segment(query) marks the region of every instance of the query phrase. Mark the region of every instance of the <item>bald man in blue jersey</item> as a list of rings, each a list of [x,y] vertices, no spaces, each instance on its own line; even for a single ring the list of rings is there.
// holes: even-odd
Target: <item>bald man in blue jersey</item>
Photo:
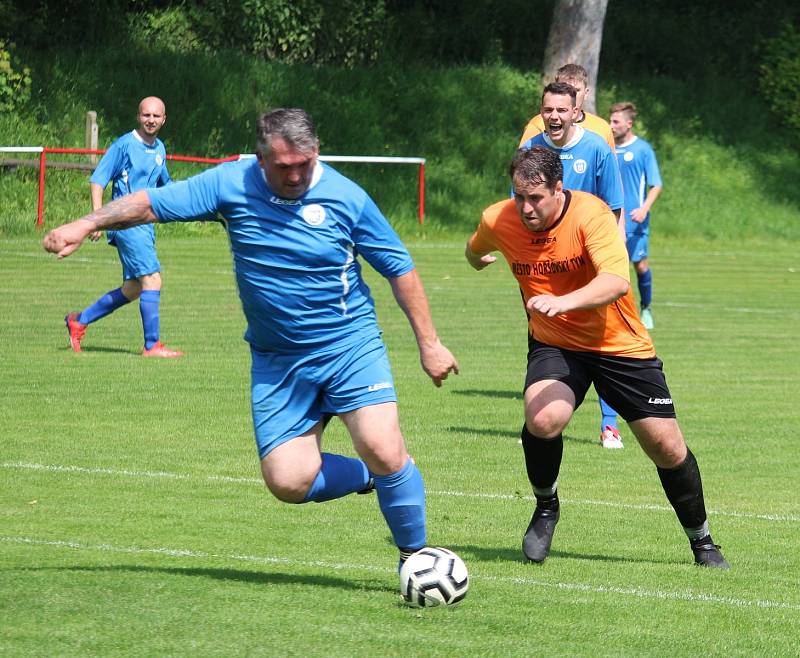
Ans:
[[[62,257],[70,255],[91,232],[105,227],[223,217],[230,240],[239,292],[247,324],[245,339],[251,346],[252,413],[263,478],[272,495],[288,503],[321,502],[373,489],[402,559],[426,545],[425,492],[421,474],[409,456],[399,426],[394,383],[370,292],[361,275],[361,258],[388,279],[397,302],[407,316],[418,343],[422,367],[438,387],[459,364],[437,336],[422,283],[406,248],[365,190],[318,160],[319,142],[310,116],[302,109],[277,109],[261,116],[257,123],[257,158],[223,164],[180,183],[123,197],[87,216],[51,231],[44,239],[43,248]],[[331,416],[337,414],[348,430],[360,459],[320,451],[324,427]]]
[[[545,87],[542,96],[541,113],[546,131],[534,136],[523,144],[522,148],[542,146],[558,153],[563,164],[563,184],[565,189],[588,192],[604,200],[618,220],[620,235],[624,235],[624,226],[621,219],[624,197],[619,165],[612,149],[601,136],[580,126],[577,122],[581,112],[577,102],[577,92],[573,86],[565,82],[552,82]],[[624,447],[617,423],[617,412],[601,398],[598,398],[601,410],[600,443],[604,448],[619,449]]]
[[[179,358],[184,353],[167,348],[160,340],[160,315],[161,267],[156,254],[154,228],[150,225],[142,225],[124,231],[112,230],[107,231],[108,243],[116,248],[122,266],[123,282],[121,286],[106,293],[82,311],[67,314],[65,321],[71,346],[74,352],[82,352],[81,342],[89,325],[105,317],[124,305],[138,299],[144,337],[143,357]],[[115,140],[101,159],[89,181],[93,210],[102,207],[104,190],[112,182],[112,200],[138,190],[166,185],[171,182],[166,163],[166,149],[158,135],[166,120],[165,105],[160,98],[149,96],[140,101],[137,115],[138,127]],[[102,235],[97,230],[89,237],[96,242]]]

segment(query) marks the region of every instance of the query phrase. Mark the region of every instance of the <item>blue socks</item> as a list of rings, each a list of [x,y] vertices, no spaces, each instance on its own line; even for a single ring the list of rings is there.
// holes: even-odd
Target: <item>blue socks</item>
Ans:
[[[426,545],[425,491],[421,474],[409,457],[403,468],[393,474],[373,476],[380,509],[389,527],[396,545],[401,549],[414,551]],[[364,489],[369,484],[370,474],[364,462],[359,459],[322,452],[322,466],[303,502],[322,502],[338,498]]]
[[[646,308],[650,306],[652,301],[652,273],[649,268],[644,274],[637,274],[638,289],[640,296],[641,307]]]
[[[109,292],[104,295],[91,305],[79,313],[77,319],[82,324],[88,325],[108,315],[120,307],[130,302],[130,301],[122,292],[120,287]]]
[[[380,508],[389,527],[396,545],[402,550],[416,551],[426,545],[425,491],[422,476],[410,457],[402,469],[393,474],[382,476],[374,475],[375,486]]]
[[[159,340],[160,332],[160,290],[143,290],[139,298],[139,304],[143,327],[145,348],[149,349]],[[77,319],[82,324],[90,324],[105,317],[130,301],[122,292],[120,287],[105,294],[91,305],[79,313]]]
[[[144,345],[145,349],[149,349],[159,340],[160,332],[160,319],[159,315],[160,303],[160,290],[142,290],[139,300],[139,305],[143,328],[144,336]]]
[[[338,498],[362,490],[367,486],[370,476],[365,463],[359,459],[328,453],[322,453],[322,466],[317,476],[306,495],[304,502],[322,502]]]
[[[599,398],[600,407],[602,416],[600,429],[601,433],[605,430],[605,427],[609,425],[612,427],[617,428],[617,412],[606,402],[601,398]]]

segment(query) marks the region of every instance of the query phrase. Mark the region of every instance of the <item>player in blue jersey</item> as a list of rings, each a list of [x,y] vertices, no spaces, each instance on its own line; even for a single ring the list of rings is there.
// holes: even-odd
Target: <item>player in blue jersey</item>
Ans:
[[[108,292],[82,311],[68,314],[65,318],[71,347],[76,352],[81,352],[81,343],[88,325],[108,315],[125,304],[138,299],[144,335],[143,357],[173,358],[183,356],[182,352],[168,349],[160,342],[160,293],[162,284],[159,262],[156,253],[154,228],[150,225],[141,225],[125,231],[111,230],[107,232],[108,243],[116,248],[122,265],[123,275],[122,286]],[[99,209],[103,203],[103,194],[107,185],[112,182],[112,200],[134,191],[166,185],[171,182],[167,168],[165,146],[157,136],[166,119],[165,106],[162,100],[156,97],[146,97],[140,103],[137,117],[138,127],[114,141],[98,164],[90,180],[90,190],[93,210]],[[102,236],[97,230],[90,237],[94,242]]]
[[[597,133],[587,130],[576,124],[580,111],[576,99],[576,89],[566,82],[555,82],[545,86],[542,98],[541,113],[546,131],[527,140],[522,148],[531,148],[536,145],[545,147],[559,154],[563,167],[563,184],[566,189],[588,192],[604,200],[616,217],[621,228],[621,216],[624,200],[623,188],[618,163],[610,146]],[[600,437],[601,446],[616,450],[624,447],[617,423],[617,412],[600,397],[599,402],[601,410]]]
[[[610,122],[616,145],[616,153],[622,176],[625,195],[625,215],[626,243],[629,257],[635,268],[640,299],[642,322],[647,329],[653,329],[654,323],[651,309],[652,297],[652,273],[648,263],[650,211],[661,192],[663,187],[656,155],[648,142],[636,135],[632,130],[637,111],[632,102],[619,102],[611,106]]]
[[[91,232],[109,226],[223,217],[229,235],[239,293],[247,323],[245,338],[251,346],[252,415],[264,482],[277,499],[291,503],[320,502],[375,488],[381,510],[403,559],[426,544],[425,491],[421,474],[409,456],[399,426],[394,383],[370,292],[361,275],[361,258],[388,279],[397,302],[407,316],[418,343],[422,367],[437,387],[459,365],[437,336],[422,283],[409,254],[393,229],[364,190],[318,159],[319,143],[311,118],[301,109],[278,109],[264,115],[257,122],[257,158],[223,164],[182,182],[125,196],[87,216],[50,232],[44,239],[44,248],[62,257],[71,254]],[[324,427],[331,415],[338,415],[348,430],[360,459],[320,451]]]

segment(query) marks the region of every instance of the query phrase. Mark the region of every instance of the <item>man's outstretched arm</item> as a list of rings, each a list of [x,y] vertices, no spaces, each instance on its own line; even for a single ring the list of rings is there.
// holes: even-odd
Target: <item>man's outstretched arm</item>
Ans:
[[[398,304],[407,316],[415,335],[420,352],[421,363],[424,370],[431,378],[438,388],[442,382],[451,371],[458,375],[458,363],[449,350],[440,342],[434,326],[425,292],[420,277],[415,269],[398,277],[389,278],[393,293]]]
[[[157,222],[157,218],[153,212],[149,197],[146,191],[142,190],[117,199],[101,207],[89,214],[75,221],[65,224],[50,231],[44,238],[42,243],[45,250],[55,254],[60,258],[68,256],[78,249],[85,238],[94,232],[109,229],[123,229],[141,224]]]

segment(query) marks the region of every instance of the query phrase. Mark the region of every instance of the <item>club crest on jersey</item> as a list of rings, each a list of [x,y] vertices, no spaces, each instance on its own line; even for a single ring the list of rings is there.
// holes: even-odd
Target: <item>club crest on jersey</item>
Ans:
[[[633,160],[634,158],[634,153],[630,151],[625,152],[625,153],[623,157],[625,161],[629,162]]]
[[[156,154],[155,159],[156,164],[159,166],[161,166],[162,165],[164,160],[160,154]]]
[[[578,159],[574,161],[572,166],[575,173],[582,174],[586,172],[587,168],[587,162],[582,159]]]
[[[311,226],[319,226],[325,221],[326,215],[324,207],[318,204],[312,204],[303,207],[301,212],[304,220]]]

